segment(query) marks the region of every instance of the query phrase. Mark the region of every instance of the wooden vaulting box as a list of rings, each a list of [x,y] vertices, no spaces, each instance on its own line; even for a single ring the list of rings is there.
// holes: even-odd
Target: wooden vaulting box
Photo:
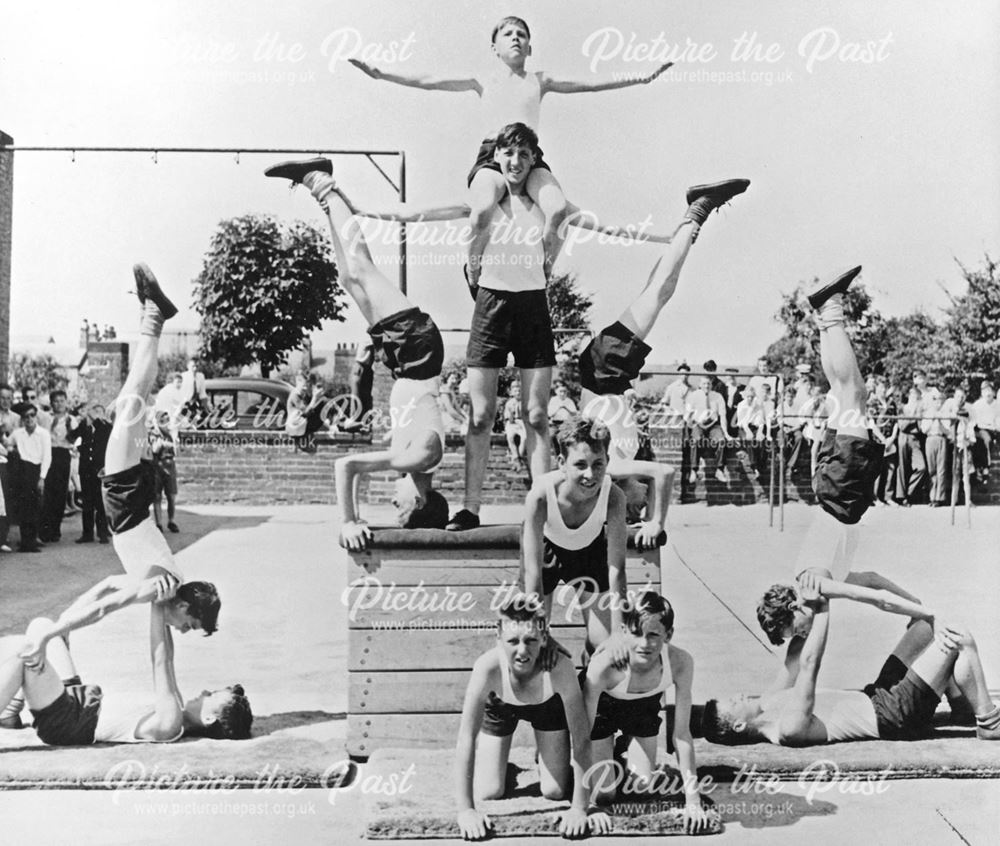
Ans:
[[[434,530],[375,529],[370,549],[350,556],[365,572],[357,571],[348,593],[348,754],[364,759],[379,747],[446,748],[455,743],[465,689],[474,660],[495,642],[497,609],[518,588],[520,565],[520,526],[506,524],[457,533]],[[585,638],[582,612],[568,590],[556,590],[551,619],[553,635],[569,650],[578,664]],[[660,591],[660,550],[635,552],[630,538],[626,569],[630,592],[647,587]],[[530,735],[522,724],[515,736],[515,744],[527,742]]]

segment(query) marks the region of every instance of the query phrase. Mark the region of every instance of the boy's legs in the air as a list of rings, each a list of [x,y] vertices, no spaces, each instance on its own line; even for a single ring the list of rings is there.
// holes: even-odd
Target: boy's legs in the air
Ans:
[[[608,470],[617,478],[639,470],[622,463],[633,459],[639,444],[638,429],[623,396],[638,375],[651,348],[645,342],[664,306],[674,295],[686,257],[709,214],[748,188],[749,180],[735,179],[689,188],[686,197],[689,206],[663,253],[654,265],[643,289],[619,317],[617,322],[605,328],[582,352],[579,358],[582,388],[581,405],[585,413],[600,417],[611,429],[613,448]],[[655,519],[664,519],[673,473],[671,468],[667,490]],[[615,442],[629,445],[627,456],[619,456]]]
[[[816,285],[808,296],[819,326],[821,363],[830,386],[829,400],[830,416],[817,457],[817,464],[813,477],[813,487],[824,513],[816,512],[795,566],[796,574],[811,567],[827,568],[837,579],[844,579],[851,570],[853,557],[858,541],[858,521],[874,500],[874,487],[881,470],[882,446],[873,440],[867,425],[866,401],[867,391],[845,326],[844,293],[862,269],[858,266],[840,275],[832,281]]]
[[[317,200],[327,215],[338,265],[343,270],[339,281],[356,302],[370,327],[387,317],[414,307],[412,302],[375,265],[362,230],[345,196],[332,177],[332,166],[328,159],[319,158],[310,160],[284,163],[268,169],[267,175],[291,180],[305,185]]]
[[[146,422],[147,400],[158,373],[158,346],[163,323],[177,313],[177,309],[164,294],[148,266],[140,263],[133,267],[137,294],[142,305],[142,314],[139,339],[133,346],[129,373],[116,401],[116,415],[105,453],[104,476],[110,475],[137,465],[147,452],[147,433]]]

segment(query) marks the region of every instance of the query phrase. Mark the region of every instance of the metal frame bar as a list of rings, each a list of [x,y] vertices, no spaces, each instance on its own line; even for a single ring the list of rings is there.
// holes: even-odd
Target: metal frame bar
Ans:
[[[75,162],[77,153],[87,152],[104,153],[151,153],[154,163],[158,163],[159,153],[223,153],[233,155],[238,165],[242,154],[275,154],[347,156],[363,156],[370,162],[396,193],[400,202],[406,202],[406,181],[405,150],[361,150],[306,148],[232,147],[132,147],[71,145],[67,146],[0,144],[0,153],[27,152],[69,152]],[[406,224],[401,224],[399,281],[400,291],[407,294],[407,257]],[[394,156],[400,159],[398,185],[372,157],[374,156]]]

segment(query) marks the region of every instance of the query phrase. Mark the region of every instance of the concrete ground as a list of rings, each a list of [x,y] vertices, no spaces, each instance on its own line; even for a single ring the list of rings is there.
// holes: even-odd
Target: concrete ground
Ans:
[[[184,509],[177,517],[183,533],[169,537],[187,577],[216,581],[224,601],[219,633],[206,640],[193,633],[177,639],[178,680],[184,693],[240,681],[260,716],[316,712],[322,717],[310,730],[328,737],[344,736],[346,703],[346,620],[340,596],[352,572],[336,541],[336,511],[322,506],[268,507],[213,506]],[[362,796],[357,790],[107,791],[0,790],[4,841],[62,842],[71,830],[74,844],[169,843],[193,840],[223,843],[321,842],[356,843],[363,833]],[[774,670],[775,654],[758,632],[753,612],[757,596],[771,581],[786,580],[814,509],[799,505],[787,507],[784,533],[769,527],[767,507],[674,507],[664,580],[677,612],[675,641],[695,655],[695,701],[738,690],[757,691]],[[723,841],[837,843],[851,837],[867,843],[993,843],[1000,824],[1000,780],[892,780],[879,788],[846,782],[810,796],[810,785],[785,784],[778,796],[735,796]],[[950,619],[967,621],[977,637],[991,687],[1000,687],[1000,620],[995,610],[1000,591],[1000,509],[975,509],[972,529],[950,525],[947,509],[875,509],[865,518],[857,568],[877,570],[909,589]],[[72,545],[74,532],[67,520],[63,542],[38,555],[0,555],[0,633],[18,632],[33,615],[57,613],[75,594],[119,567],[110,547]],[[84,678],[140,689],[150,684],[143,609],[129,609],[73,636],[73,651]],[[836,607],[823,675],[824,685],[858,687],[871,680],[904,624],[871,608]],[[495,508],[484,516],[495,522],[516,520],[516,508]]]

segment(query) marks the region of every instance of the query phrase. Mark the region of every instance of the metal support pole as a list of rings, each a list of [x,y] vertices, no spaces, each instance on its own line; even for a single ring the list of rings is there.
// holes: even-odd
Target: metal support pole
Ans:
[[[399,288],[404,295],[408,293],[407,268],[407,254],[406,223],[400,223],[400,239],[399,254],[400,258],[399,279]],[[405,151],[399,151],[399,199],[401,203],[406,203],[406,166]]]
[[[784,510],[786,494],[785,489],[785,445],[784,408],[784,380],[779,377],[778,388],[778,396],[775,401],[778,410],[779,450],[779,477],[778,486],[779,508],[779,531],[784,532]]]

